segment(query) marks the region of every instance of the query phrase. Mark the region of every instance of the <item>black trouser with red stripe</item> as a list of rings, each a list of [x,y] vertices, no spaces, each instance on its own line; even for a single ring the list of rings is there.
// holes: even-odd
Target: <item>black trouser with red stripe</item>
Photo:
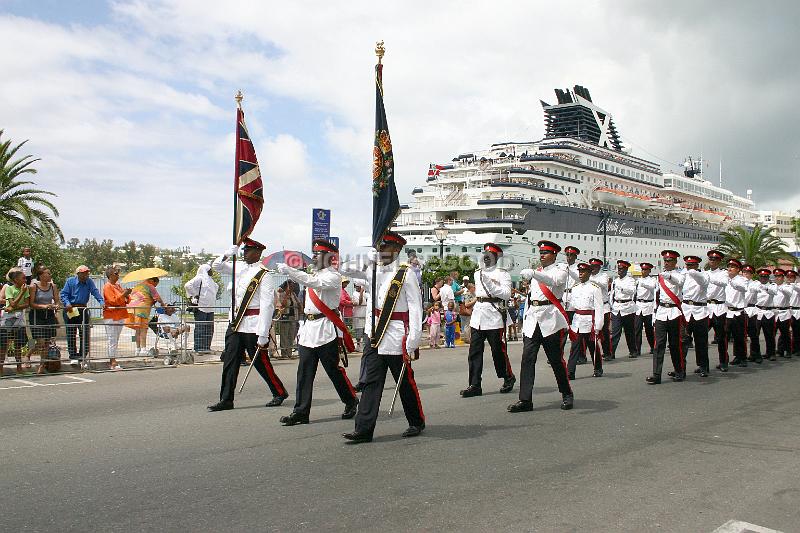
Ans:
[[[503,329],[482,330],[474,328],[470,328],[470,340],[468,357],[469,379],[469,385],[480,387],[482,375],[485,341],[488,341],[491,351],[497,377],[505,379],[513,377],[513,373],[502,336],[503,334]]]
[[[600,331],[600,343],[604,357],[613,357],[613,353],[611,343],[611,313],[607,311],[604,315],[604,323],[602,328]]]
[[[749,339],[749,360],[756,361],[762,361],[762,356],[759,335],[760,322],[756,315],[747,316],[747,335]]]
[[[681,374],[685,374],[685,354],[682,349],[683,321],[680,316],[670,320],[655,320],[654,326],[655,342],[653,361],[653,375],[660,378],[663,368],[663,364],[666,347],[669,346],[670,353],[675,373]]]
[[[251,358],[255,357],[254,367],[267,384],[273,396],[286,396],[287,392],[283,384],[275,372],[265,349],[261,350],[256,356],[258,335],[254,333],[246,333],[234,332],[229,325],[225,335],[225,344],[222,356],[223,363],[220,401],[233,401],[240,367],[246,351]]]
[[[563,351],[562,336],[566,335],[567,329],[562,329],[546,337],[542,336],[540,326],[537,324],[532,338],[523,335],[523,349],[520,376],[520,386],[519,399],[523,401],[532,401],[532,394],[535,377],[535,367],[540,347],[544,350],[558,384],[558,388],[562,395],[572,395],[572,390],[569,382],[566,363],[563,358]]]
[[[770,358],[775,356],[775,317],[768,317],[764,316],[759,321],[760,331],[763,332],[765,341],[765,350],[764,357]]]
[[[655,339],[652,318],[652,314],[644,315],[637,314],[635,320],[635,333],[636,337],[635,344],[636,352],[637,357],[641,355],[642,337],[642,330],[644,329],[651,352],[653,350]]]
[[[800,355],[800,319],[793,316],[791,320],[791,324],[793,335],[793,347],[794,351],[793,355]]]
[[[611,353],[615,356],[620,338],[624,329],[626,343],[628,348],[629,354],[633,355],[637,355],[635,328],[635,323],[636,317],[635,312],[627,315],[615,314],[611,314]]]
[[[724,313],[720,315],[710,317],[710,326],[713,327],[714,333],[714,337],[717,341],[717,346],[720,366],[727,366],[729,361],[728,348],[728,338],[726,332],[726,314]]]
[[[298,346],[299,358],[297,377],[296,402],[293,411],[306,416],[310,413],[313,393],[313,385],[319,362],[320,362],[334,386],[342,402],[346,405],[350,405],[356,401],[356,394],[343,367],[339,366],[339,353],[338,338],[323,345],[312,348],[300,345]]]
[[[396,383],[399,378],[403,363],[403,355],[388,355],[380,354],[371,345],[368,338],[365,338],[365,348],[362,356],[366,362],[366,372],[365,383],[355,420],[355,432],[372,435],[375,428],[387,374],[387,370],[391,371]],[[425,418],[417,385],[411,365],[407,365],[399,391],[400,398],[409,426],[421,426],[425,424]]]
[[[777,320],[777,329],[780,333],[777,345],[777,352],[779,356],[791,356],[793,346],[790,320]]]
[[[747,355],[747,316],[744,311],[740,311],[737,315],[727,319],[727,334],[726,341],[729,337],[733,342],[733,352],[735,361],[746,361]]]
[[[568,363],[568,373],[573,375],[576,371],[577,363],[579,358],[586,358],[587,349],[592,359],[594,370],[602,370],[602,357],[598,350],[595,350],[596,340],[594,333],[577,333],[577,339],[572,342]]]
[[[684,349],[683,360],[686,361],[688,350],[688,343],[686,342],[689,338],[693,339],[697,366],[708,372],[709,370],[708,345],[708,331],[709,333],[708,317],[698,320],[691,316],[685,325],[685,337],[682,348]]]

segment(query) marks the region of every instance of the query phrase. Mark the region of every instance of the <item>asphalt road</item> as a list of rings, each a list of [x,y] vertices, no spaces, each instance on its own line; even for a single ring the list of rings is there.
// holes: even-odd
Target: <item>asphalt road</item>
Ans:
[[[383,411],[372,444],[346,445],[339,434],[352,429],[352,421],[339,420],[342,406],[324,372],[318,372],[311,425],[281,427],[277,419],[290,411],[293,397],[282,408],[263,408],[269,393],[255,372],[232,412],[206,413],[205,406],[217,399],[220,365],[82,375],[91,383],[57,375],[31,381],[40,385],[11,389],[26,382],[0,380],[0,484],[4,501],[0,529],[4,531],[395,531],[424,530],[495,531],[664,531],[711,532],[732,518],[787,532],[800,530],[800,360],[781,361],[718,373],[702,381],[693,374],[686,383],[644,384],[652,359],[620,359],[607,365],[604,378],[591,378],[589,366],[578,367],[574,411],[561,412],[553,375],[540,354],[533,413],[508,414],[505,409],[517,394],[502,395],[487,352],[483,397],[462,400],[457,392],[466,385],[466,349],[426,351],[414,367],[429,425],[415,440],[398,437],[407,425],[400,409],[391,420]],[[275,367],[293,394],[296,363],[278,360]],[[518,372],[522,344],[511,343],[512,366]],[[386,386],[383,408],[388,408],[392,390]],[[359,359],[353,359],[349,374],[355,377]]]

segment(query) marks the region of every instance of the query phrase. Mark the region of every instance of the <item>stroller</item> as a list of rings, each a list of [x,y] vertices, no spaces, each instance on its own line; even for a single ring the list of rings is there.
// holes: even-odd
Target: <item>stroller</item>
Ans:
[[[159,342],[163,342],[167,346],[165,355],[163,361],[164,365],[169,366],[177,364],[177,355],[179,354],[177,342],[177,338],[164,331],[163,325],[158,323],[158,313],[149,320],[148,326],[154,333],[156,337],[156,341],[152,350],[155,356],[159,356]],[[157,312],[161,311],[160,307]]]

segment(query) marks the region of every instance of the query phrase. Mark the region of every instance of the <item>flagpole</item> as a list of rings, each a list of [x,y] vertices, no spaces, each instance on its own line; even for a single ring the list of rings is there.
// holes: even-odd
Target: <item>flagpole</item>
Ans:
[[[375,335],[375,312],[377,300],[376,290],[377,262],[380,257],[376,257],[372,267],[370,314],[371,314],[371,329],[370,342],[373,342]],[[383,40],[376,43],[375,53],[378,59],[378,66],[382,65],[382,58],[385,52]],[[375,205],[373,201],[373,226],[372,230],[373,236],[375,231],[374,225],[375,217]],[[372,243],[377,248],[379,243]],[[379,68],[379,74],[381,74]]]
[[[238,176],[239,168],[239,112],[241,109],[241,104],[243,97],[241,90],[238,90],[235,96],[235,100],[237,103],[237,116],[235,136],[236,147],[235,148],[235,170],[234,177]],[[232,260],[232,270],[231,309],[230,320],[233,321],[236,312],[235,307],[236,283],[236,260],[238,254],[234,254]],[[236,222],[236,215],[238,196],[238,179],[234,179],[233,202],[233,211],[234,215],[233,219],[232,240],[234,245],[238,245],[237,239]]]

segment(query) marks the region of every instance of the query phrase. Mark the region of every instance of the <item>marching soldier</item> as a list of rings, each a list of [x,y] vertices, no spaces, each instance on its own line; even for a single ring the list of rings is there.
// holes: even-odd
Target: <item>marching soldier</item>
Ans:
[[[578,281],[579,276],[578,267],[576,262],[580,251],[576,246],[566,246],[564,249],[564,253],[567,259],[566,263],[561,265],[568,270],[569,275],[567,279],[563,301],[564,307],[567,313],[569,322],[572,323],[574,313],[574,309],[571,303],[571,289]]]
[[[579,281],[573,285],[571,299],[574,310],[571,326],[572,331],[577,335],[577,339],[572,342],[568,364],[569,379],[574,381],[578,359],[582,356],[585,358],[586,349],[590,353],[593,363],[594,370],[593,377],[599,377],[603,376],[602,358],[599,350],[596,345],[599,333],[598,325],[602,323],[604,314],[601,290],[589,281],[591,266],[587,263],[581,263],[577,265]]]
[[[688,349],[688,340],[693,339],[697,368],[694,372],[705,378],[710,374],[708,354],[708,332],[709,328],[708,321],[707,288],[709,284],[709,277],[707,273],[699,269],[701,258],[697,256],[689,255],[683,257],[686,268],[684,284],[682,290],[682,310],[685,321],[684,339],[683,346],[684,351],[683,358],[687,359]]]
[[[567,373],[566,363],[563,358],[563,349],[562,336],[568,331],[567,316],[560,301],[564,291],[567,275],[567,271],[555,264],[556,257],[561,248],[553,242],[543,240],[538,242],[541,266],[535,270],[525,269],[520,272],[521,276],[531,280],[525,308],[525,318],[523,324],[523,350],[520,377],[519,401],[508,406],[508,411],[513,413],[533,410],[532,395],[535,376],[535,365],[540,347],[543,348],[558,383],[558,388],[562,395],[561,409],[568,410],[573,408],[574,399]]]
[[[243,241],[243,250],[244,266],[237,269],[234,299],[235,304],[230,317],[231,322],[225,334],[225,345],[222,355],[223,367],[219,402],[207,408],[212,412],[234,409],[234,395],[241,363],[246,351],[254,360],[253,365],[267,384],[273,396],[267,407],[280,406],[289,395],[275,372],[268,356],[269,331],[272,323],[274,303],[274,290],[270,283],[263,279],[267,273],[260,262],[261,254],[266,246],[249,238]],[[233,267],[227,260],[237,255],[239,247],[234,245],[226,254],[212,261],[212,267],[215,271],[228,274],[232,273]]]
[[[656,293],[656,308],[654,314],[654,322],[655,344],[653,362],[653,374],[646,378],[646,382],[651,385],[660,384],[666,346],[668,342],[675,375],[670,377],[675,381],[683,381],[685,377],[685,360],[682,347],[683,325],[684,320],[681,309],[681,299],[685,276],[674,269],[680,254],[673,250],[663,250],[661,254],[664,262],[664,271],[658,275],[658,281],[659,287]]]
[[[618,259],[617,264],[618,277],[613,280],[610,293],[611,315],[611,358],[614,359],[623,328],[625,333],[625,338],[629,353],[632,358],[637,351],[635,343],[635,328],[636,306],[635,299],[637,288],[637,282],[633,277],[628,275],[628,271],[631,265],[628,261]]]
[[[607,272],[600,272],[603,265],[603,261],[597,258],[591,258],[588,263],[592,266],[592,273],[590,281],[600,288],[603,295],[604,305],[604,322],[601,328],[600,340],[600,344],[602,348],[604,361],[613,359],[613,352],[611,348],[611,340],[610,329],[611,317],[609,299],[609,292],[610,282]]]
[[[729,259],[727,263],[728,269],[728,282],[725,288],[727,328],[728,336],[733,340],[734,358],[730,365],[747,367],[747,316],[744,311],[746,303],[747,280],[741,274],[742,263],[736,259]]]
[[[717,250],[711,250],[707,252],[709,271],[709,285],[707,289],[707,300],[709,312],[710,323],[714,331],[714,341],[717,345],[719,360],[718,370],[724,368],[727,372],[728,362],[728,342],[725,329],[726,325],[725,290],[728,279],[727,270],[720,268],[724,254]]]
[[[653,267],[652,263],[642,262],[640,266],[642,274],[641,278],[637,282],[636,301],[636,310],[635,333],[636,337],[635,344],[636,351],[633,357],[637,357],[641,356],[642,337],[642,330],[644,329],[648,343],[650,347],[650,353],[652,353],[654,345],[654,335],[652,315],[655,308],[655,294],[657,286],[657,278],[650,275]]]
[[[299,335],[296,403],[292,413],[279,419],[283,425],[308,424],[312,400],[314,379],[320,362],[345,406],[341,419],[349,419],[355,416],[358,399],[344,368],[339,365],[339,335],[342,334],[348,349],[352,350],[352,340],[336,310],[339,306],[341,293],[341,275],[333,264],[338,260],[338,248],[327,240],[317,239],[312,243],[313,261],[316,270],[312,275],[279,262],[277,266],[278,272],[306,287],[304,312],[305,320],[299,330]]]
[[[468,360],[469,376],[469,386],[459,394],[465,398],[482,395],[481,382],[485,341],[489,342],[497,376],[505,381],[500,389],[501,394],[511,392],[516,381],[507,353],[506,330],[507,309],[506,303],[512,295],[511,278],[510,274],[497,266],[498,259],[503,255],[502,249],[494,243],[485,243],[483,258],[484,268],[476,270],[474,274],[476,302],[473,307],[470,323],[470,339]]]
[[[771,271],[767,268],[760,268],[758,272],[760,284],[756,301],[756,306],[758,310],[759,332],[763,332],[765,343],[765,348],[764,357],[772,361],[776,361],[775,330],[774,298],[777,292],[775,284],[770,282]]]
[[[792,329],[793,355],[800,356],[800,282],[797,281],[797,272],[793,270],[786,270],[785,280],[786,284],[792,287],[792,295],[790,299],[790,305],[792,318],[790,319]]]
[[[398,263],[397,259],[406,241],[402,236],[388,230],[383,237],[377,254],[373,251],[371,261],[380,261],[376,269],[374,308],[367,313],[365,330],[372,334],[372,312],[376,319],[374,336],[365,338],[366,377],[362,397],[355,420],[355,428],[353,432],[343,434],[344,438],[354,444],[372,441],[388,369],[396,380],[399,384],[399,394],[409,425],[401,437],[416,437],[425,429],[425,418],[410,359],[416,359],[421,338],[422,322],[422,300],[417,278],[407,265]],[[352,276],[361,276],[371,284],[372,268],[368,268],[365,272],[348,272]]]
[[[791,324],[791,316],[790,301],[792,293],[792,287],[785,283],[785,272],[781,269],[774,269],[773,274],[775,278],[776,292],[773,303],[777,329],[780,334],[777,343],[777,355],[786,358],[791,358],[793,350],[792,341],[792,335],[790,330]]]
[[[747,280],[747,288],[745,302],[745,313],[747,317],[747,336],[749,339],[749,355],[746,361],[762,364],[763,361],[759,339],[759,330],[758,309],[756,305],[759,289],[760,282],[754,278],[755,269],[751,265],[745,264],[742,268],[742,274]]]

